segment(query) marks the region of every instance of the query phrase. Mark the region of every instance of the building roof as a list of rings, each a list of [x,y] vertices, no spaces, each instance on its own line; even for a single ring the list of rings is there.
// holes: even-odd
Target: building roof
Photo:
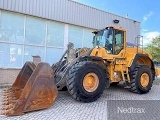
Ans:
[[[109,25],[114,25],[113,20],[116,19],[120,20],[119,26],[120,24],[121,26],[125,23],[130,22],[137,22],[139,25],[139,22],[117,15],[104,11],[85,5],[71,0],[0,0],[0,9],[2,9],[16,12],[30,15],[48,19],[58,21],[76,25],[88,27],[88,28],[99,29]]]

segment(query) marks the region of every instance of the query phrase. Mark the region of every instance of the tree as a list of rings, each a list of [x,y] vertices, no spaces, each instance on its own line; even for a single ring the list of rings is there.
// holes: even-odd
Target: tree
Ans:
[[[144,49],[152,55],[154,61],[160,61],[160,35],[159,37],[153,38],[150,44],[148,44],[148,46],[144,48]]]

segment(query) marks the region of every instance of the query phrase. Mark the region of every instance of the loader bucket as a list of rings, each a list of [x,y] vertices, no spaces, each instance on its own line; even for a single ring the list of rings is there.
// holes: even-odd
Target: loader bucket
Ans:
[[[47,108],[52,105],[56,98],[58,93],[57,88],[54,82],[54,71],[53,71],[48,63],[39,63],[36,67],[35,64],[32,62],[26,62],[16,79],[16,80],[11,87],[5,90],[4,91],[2,106],[2,108],[0,108],[4,111],[0,114],[10,116],[23,114],[23,113],[31,111],[38,110],[42,109]]]

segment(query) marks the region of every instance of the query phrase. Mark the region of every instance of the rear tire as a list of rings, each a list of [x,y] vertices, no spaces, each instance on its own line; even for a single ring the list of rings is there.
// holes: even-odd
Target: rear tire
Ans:
[[[153,80],[152,73],[151,69],[147,66],[146,65],[142,65],[140,66],[136,66],[133,72],[132,71],[130,75],[131,81],[131,86],[130,90],[133,92],[141,94],[148,93],[150,90],[152,86]]]
[[[73,65],[69,71],[66,81],[67,86],[68,90],[68,92],[72,95],[74,99],[84,102],[92,102],[96,100],[100,97],[104,90],[106,86],[107,80],[108,80],[106,72],[97,64],[92,62],[86,61],[82,61],[84,62],[79,62]],[[90,88],[85,86],[90,85]],[[92,83],[94,84],[90,84],[90,82]],[[87,82],[89,83],[84,83]]]

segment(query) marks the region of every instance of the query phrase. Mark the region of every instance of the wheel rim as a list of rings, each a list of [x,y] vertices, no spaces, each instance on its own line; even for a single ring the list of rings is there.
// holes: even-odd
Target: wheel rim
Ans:
[[[84,89],[88,92],[92,92],[96,90],[99,84],[99,80],[98,76],[94,73],[89,73],[86,75],[85,76],[83,80],[83,85]]]
[[[147,86],[149,83],[149,75],[146,73],[144,73],[141,75],[140,82],[142,86],[143,87],[147,87]]]

